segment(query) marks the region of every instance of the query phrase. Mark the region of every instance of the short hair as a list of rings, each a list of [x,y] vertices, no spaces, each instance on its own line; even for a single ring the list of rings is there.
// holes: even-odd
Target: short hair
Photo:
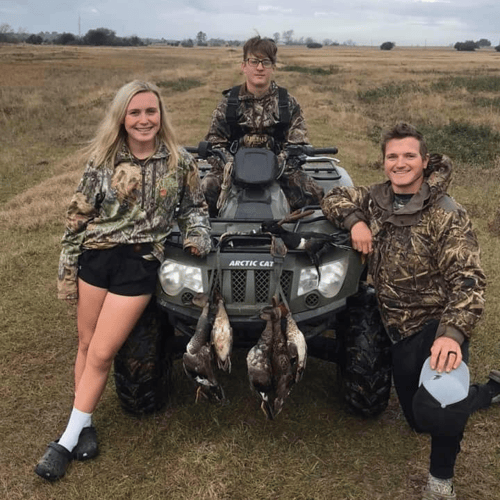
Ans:
[[[179,157],[177,140],[168,116],[158,87],[152,83],[135,80],[119,88],[104,117],[98,128],[96,135],[84,152],[97,166],[107,163],[113,166],[117,155],[128,137],[124,125],[124,121],[127,109],[132,98],[139,93],[154,93],[158,100],[161,119],[160,126],[157,136],[160,141],[164,142],[170,153],[169,168],[175,168]]]
[[[388,142],[393,139],[403,139],[408,137],[412,137],[418,140],[420,145],[419,152],[424,160],[428,155],[428,150],[427,145],[423,136],[414,126],[405,122],[399,122],[391,129],[382,134],[381,145],[382,155],[384,159],[385,157],[386,147]]]
[[[267,57],[271,60],[273,64],[276,64],[277,58],[277,46],[274,40],[269,38],[261,38],[260,36],[256,36],[247,40],[243,47],[243,58],[245,62],[249,54],[260,55]]]

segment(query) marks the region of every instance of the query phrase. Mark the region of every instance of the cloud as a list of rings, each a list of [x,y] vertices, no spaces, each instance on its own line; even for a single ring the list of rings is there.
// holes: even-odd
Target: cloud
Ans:
[[[88,14],[99,15],[100,13],[98,9],[92,6],[86,6],[82,8],[81,7],[80,12],[84,14]]]
[[[317,11],[319,12],[314,12],[313,16],[316,17],[331,17],[335,15],[335,12],[331,11]]]
[[[258,7],[258,11],[261,12],[269,12],[284,13],[288,14],[293,12],[293,9],[289,8],[285,8],[276,6],[268,5],[259,5]]]

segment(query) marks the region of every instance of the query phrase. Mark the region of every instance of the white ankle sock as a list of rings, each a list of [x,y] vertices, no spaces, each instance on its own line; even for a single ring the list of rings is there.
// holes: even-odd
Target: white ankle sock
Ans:
[[[63,434],[59,440],[59,444],[63,446],[71,452],[75,447],[77,443],[82,429],[91,425],[92,421],[92,414],[83,412],[75,408],[73,408],[67,427]]]

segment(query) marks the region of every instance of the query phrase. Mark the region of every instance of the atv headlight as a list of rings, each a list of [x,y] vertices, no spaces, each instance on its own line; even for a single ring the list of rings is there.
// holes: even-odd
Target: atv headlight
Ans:
[[[338,294],[344,282],[347,270],[348,262],[347,257],[339,260],[330,262],[321,266],[320,267],[321,279],[318,285],[318,275],[316,269],[312,267],[301,270],[297,295],[300,296],[317,289],[324,297],[331,298]]]
[[[344,282],[346,276],[348,265],[348,260],[347,257],[339,260],[330,262],[324,265],[320,266],[321,279],[318,288],[320,293],[327,298],[332,298],[338,294]]]
[[[174,261],[166,259],[162,264],[158,273],[160,282],[163,289],[167,295],[176,295],[184,288],[188,288],[196,292],[203,292],[201,269],[196,267],[182,265]]]
[[[298,287],[297,294],[299,296],[303,295],[318,288],[318,274],[315,268],[311,267],[309,268],[305,268],[301,270]]]

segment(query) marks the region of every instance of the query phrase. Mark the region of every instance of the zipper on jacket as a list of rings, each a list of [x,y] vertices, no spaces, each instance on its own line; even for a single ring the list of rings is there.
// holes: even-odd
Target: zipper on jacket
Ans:
[[[139,162],[141,169],[142,181],[142,185],[141,208],[144,209],[145,199],[145,185],[146,181],[145,170],[145,163],[144,163],[141,161],[139,161]]]
[[[137,160],[141,168],[142,182],[142,193],[141,208],[143,209],[145,208],[146,188],[146,167],[149,159],[144,160]],[[148,209],[153,213],[155,206],[155,197],[156,175],[157,175],[155,162],[153,160],[152,169],[152,180],[151,193],[149,205]]]

